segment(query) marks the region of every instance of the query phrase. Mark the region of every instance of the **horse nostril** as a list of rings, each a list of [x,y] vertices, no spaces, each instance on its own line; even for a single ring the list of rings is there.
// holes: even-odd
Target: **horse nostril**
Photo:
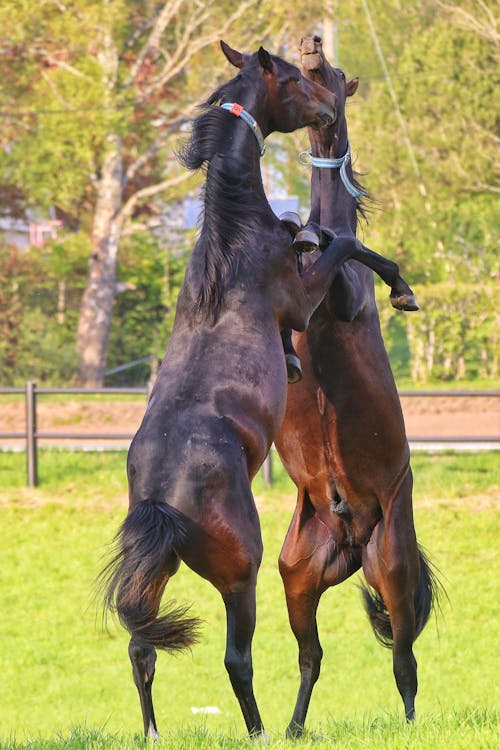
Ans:
[[[320,118],[322,127],[327,127],[333,125],[336,119],[336,110],[334,110],[327,112],[326,111],[320,114]]]

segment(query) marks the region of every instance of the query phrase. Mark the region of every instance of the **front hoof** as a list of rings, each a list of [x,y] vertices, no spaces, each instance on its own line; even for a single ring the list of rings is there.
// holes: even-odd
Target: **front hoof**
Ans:
[[[297,233],[293,242],[293,245],[296,250],[302,252],[310,252],[319,249],[319,238],[316,233],[308,229],[304,229]]]
[[[392,306],[396,309],[403,311],[408,311],[410,312],[419,310],[419,307],[413,294],[410,295],[405,294],[401,295],[391,295],[390,298]]]
[[[302,226],[300,216],[296,212],[288,211],[280,215],[279,218],[285,225],[293,237],[302,229]]]
[[[300,739],[303,735],[304,731],[304,727],[292,721],[286,729],[286,738],[292,740]]]

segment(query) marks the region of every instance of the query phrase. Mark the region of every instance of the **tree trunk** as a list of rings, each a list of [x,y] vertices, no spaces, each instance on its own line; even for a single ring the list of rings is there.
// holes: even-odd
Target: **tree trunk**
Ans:
[[[115,135],[108,137],[109,150],[104,159],[99,183],[92,238],[92,251],[89,263],[89,274],[81,305],[77,333],[77,350],[79,358],[79,384],[85,387],[103,387],[107,357],[108,343],[113,304],[116,293],[116,275],[118,246],[121,238],[122,224],[119,216],[122,200],[122,176],[123,170],[120,138]]]

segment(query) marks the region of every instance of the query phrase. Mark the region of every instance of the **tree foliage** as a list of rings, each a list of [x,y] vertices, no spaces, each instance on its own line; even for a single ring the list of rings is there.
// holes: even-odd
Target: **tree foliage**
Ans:
[[[377,201],[363,236],[367,244],[397,260],[411,285],[457,285],[447,296],[459,316],[483,320],[469,300],[469,285],[494,284],[498,241],[496,153],[498,145],[498,1],[358,0],[347,5],[336,0],[281,4],[273,0],[243,0],[237,6],[227,0],[145,0],[39,0],[0,0],[1,55],[0,110],[4,127],[0,134],[1,214],[47,217],[50,210],[65,222],[64,239],[43,256],[31,248],[29,264],[21,254],[1,249],[2,371],[21,366],[23,340],[38,356],[39,377],[72,379],[81,362],[74,349],[74,337],[95,336],[97,371],[164,349],[189,238],[165,227],[165,215],[174,216],[184,196],[196,189],[196,182],[180,169],[174,154],[196,105],[231,73],[217,46],[221,37],[243,50],[255,49],[260,43],[296,62],[299,37],[333,28],[335,58],[349,77],[360,75],[360,90],[348,103],[349,132],[357,170]],[[306,131],[285,136],[272,136],[264,163],[270,190],[300,195],[303,217],[308,214],[309,169],[298,162],[297,153],[309,147]],[[414,324],[391,323],[405,342],[427,335]],[[25,280],[46,300],[46,310],[15,288]],[[107,325],[99,331],[88,311],[97,305],[106,308]],[[436,362],[426,376],[449,377],[453,370]],[[58,321],[57,307],[65,293],[68,306],[63,323]],[[440,307],[419,289],[419,296],[438,317]],[[64,352],[64,363],[57,373],[50,351]],[[492,351],[490,323],[482,322],[486,335],[483,350]],[[92,299],[92,289],[100,286],[107,294]],[[416,359],[416,349],[410,344],[406,356]],[[458,336],[455,326],[439,334]]]

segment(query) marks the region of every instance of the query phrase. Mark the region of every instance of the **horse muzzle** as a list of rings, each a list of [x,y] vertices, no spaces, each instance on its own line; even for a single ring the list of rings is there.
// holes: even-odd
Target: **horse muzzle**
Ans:
[[[321,53],[310,53],[304,54],[304,52],[301,56],[301,66],[303,70],[308,71],[320,71],[322,67],[324,62],[323,57]]]
[[[303,70],[312,71],[316,71],[321,69],[324,63],[324,59],[322,49],[322,40],[317,36],[310,36],[301,38],[299,46],[299,51],[301,59],[301,66]]]

